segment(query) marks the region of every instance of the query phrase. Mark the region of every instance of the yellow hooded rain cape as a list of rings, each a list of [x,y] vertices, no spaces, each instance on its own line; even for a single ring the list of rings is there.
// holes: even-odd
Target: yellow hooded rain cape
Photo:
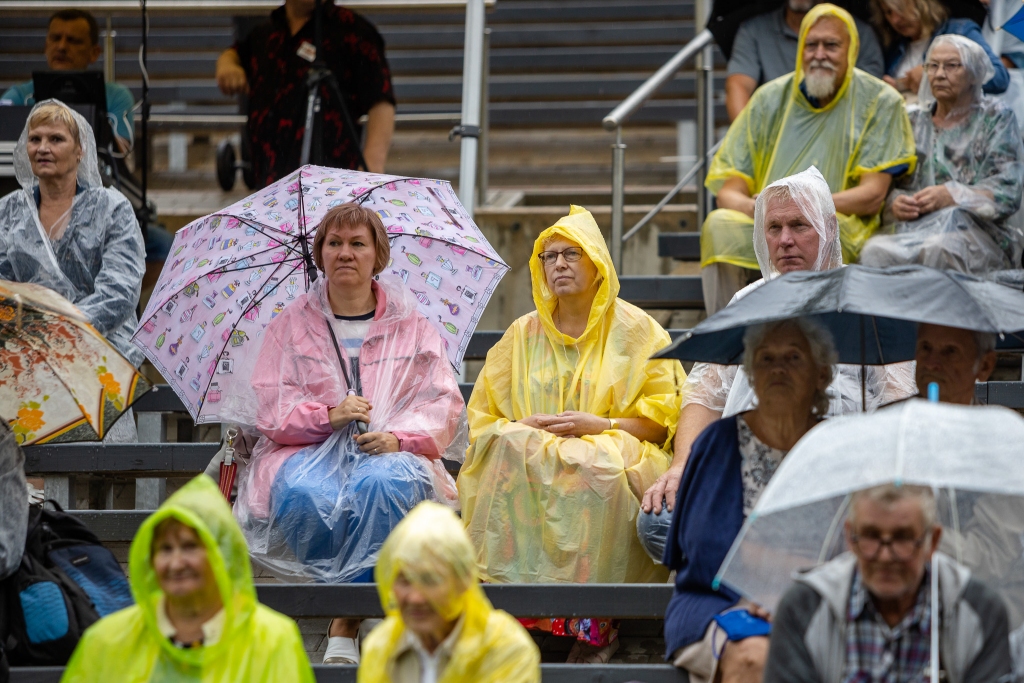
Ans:
[[[456,642],[438,683],[540,683],[540,653],[535,643],[523,627],[507,613],[493,608],[479,585],[474,551],[458,518],[450,509],[432,502],[422,502],[398,524],[382,547],[375,570],[375,579],[387,618],[364,641],[357,683],[390,683],[406,629],[393,590],[394,583],[400,571],[412,584],[446,587],[444,602],[433,606],[447,620],[462,619]]]
[[[717,195],[727,178],[742,177],[752,197],[772,182],[816,166],[834,193],[857,186],[862,175],[906,166],[906,173],[912,172],[916,164],[914,137],[901,95],[889,85],[854,67],[859,50],[859,34],[850,13],[827,2],[811,8],[801,23],[795,72],[761,85],[730,128],[712,163],[704,186]],[[833,100],[824,107],[814,107],[800,90],[804,79],[803,52],[807,33],[818,20],[828,15],[844,22],[850,35],[847,74]],[[753,219],[742,212],[721,208],[708,215],[701,234],[701,266],[719,262],[758,270],[752,242]],[[880,215],[851,216],[838,213],[844,262],[855,262],[865,241],[878,229]]]
[[[665,569],[649,559],[637,540],[635,520],[643,492],[666,470],[671,460],[669,448],[678,419],[684,373],[677,360],[647,360],[671,341],[664,329],[642,310],[616,297],[620,287],[605,241],[590,212],[577,206],[537,238],[530,263],[535,311],[516,320],[488,354],[467,407],[471,442],[458,482],[463,518],[485,579],[494,582],[640,582],[665,580]],[[597,267],[599,282],[585,331],[577,340],[558,332],[552,317],[558,299],[548,288],[543,266],[537,257],[549,239],[559,235],[580,245]],[[646,443],[619,429],[579,438],[564,438],[515,422],[537,413],[554,414],[572,409],[610,418],[646,417],[669,430],[665,444]]]
[[[142,524],[131,545],[129,560],[129,577],[136,605],[107,616],[88,629],[73,654],[61,683],[237,683],[281,682],[314,683],[314,676],[295,622],[257,602],[247,544],[229,506],[213,480],[200,474],[174,494]],[[212,645],[190,649],[179,649],[160,633],[155,612],[162,594],[150,559],[155,527],[171,517],[194,529],[207,548],[207,554],[224,604],[225,620],[220,639]]]

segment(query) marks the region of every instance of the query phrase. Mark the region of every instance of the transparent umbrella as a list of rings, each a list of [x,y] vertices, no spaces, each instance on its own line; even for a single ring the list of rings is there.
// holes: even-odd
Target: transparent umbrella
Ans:
[[[834,418],[816,427],[790,451],[764,491],[736,539],[715,579],[772,612],[791,582],[792,572],[814,568],[844,551],[843,528],[852,492],[888,483],[930,486],[938,492],[939,518],[945,528],[943,550],[972,570],[972,574],[1002,594],[1010,612],[1011,630],[1019,640],[1024,620],[1024,470],[1020,465],[1024,431],[1024,417],[1004,407],[958,406],[914,400],[870,414]],[[939,629],[932,628],[933,643]],[[933,582],[933,601],[938,587]]]

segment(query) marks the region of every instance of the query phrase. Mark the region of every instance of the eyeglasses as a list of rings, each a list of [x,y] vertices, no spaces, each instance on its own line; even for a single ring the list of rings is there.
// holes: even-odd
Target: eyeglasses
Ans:
[[[936,74],[941,67],[945,73],[952,73],[958,71],[963,68],[963,64],[958,62],[936,63],[938,62],[928,62],[925,67],[929,74]]]
[[[558,252],[552,251],[539,252],[538,257],[545,267],[552,266],[556,263],[559,256],[563,257],[566,263],[571,263],[579,261],[583,255],[583,250],[578,247],[571,247]]]
[[[924,543],[927,537],[927,531],[918,538],[899,537],[883,539],[877,536],[863,536],[856,534],[851,534],[850,540],[865,560],[875,560],[880,554],[883,547],[888,546],[893,557],[898,561],[905,562],[910,560],[916,552]]]

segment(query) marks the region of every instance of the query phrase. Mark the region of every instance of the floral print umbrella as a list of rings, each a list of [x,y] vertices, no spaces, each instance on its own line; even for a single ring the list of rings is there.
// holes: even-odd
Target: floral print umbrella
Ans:
[[[314,268],[311,245],[322,216],[331,208],[346,203],[358,203],[375,211],[382,219],[391,239],[391,260],[383,274],[401,279],[418,299],[420,312],[438,329],[452,365],[458,369],[470,339],[489,298],[508,269],[467,213],[448,182],[309,166],[304,166],[288,177],[220,211],[197,220],[178,231],[166,264],[133,339],[171,384],[198,423],[232,421],[229,394],[245,391],[265,327],[302,293],[308,290]]]
[[[151,387],[149,383],[87,320],[75,306],[54,291],[41,286],[0,280],[0,416],[9,423],[20,445],[82,441],[99,441],[122,414]]]

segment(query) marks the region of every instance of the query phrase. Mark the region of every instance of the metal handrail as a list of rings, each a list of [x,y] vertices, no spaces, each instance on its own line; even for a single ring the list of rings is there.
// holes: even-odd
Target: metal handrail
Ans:
[[[268,13],[281,5],[281,0],[147,0],[147,10],[152,13],[187,13],[230,14],[234,15],[253,14],[258,15]],[[5,13],[34,14],[81,7],[97,14],[107,13],[135,15],[140,11],[138,0],[2,0],[2,8]],[[359,10],[440,9],[466,7],[468,0],[345,0],[343,4],[347,7]],[[486,7],[493,7],[497,0],[484,0]]]
[[[699,33],[667,62],[603,119],[602,123],[605,129],[611,131],[622,125],[658,90],[667,82],[672,79],[683,65],[698,54],[702,49],[713,43],[713,36],[709,30],[705,29]]]
[[[703,157],[661,200],[657,205],[627,232],[622,236],[621,241],[624,243],[634,235],[641,229],[669,203],[696,174],[708,164],[723,142],[721,140],[712,147],[707,156]]]

